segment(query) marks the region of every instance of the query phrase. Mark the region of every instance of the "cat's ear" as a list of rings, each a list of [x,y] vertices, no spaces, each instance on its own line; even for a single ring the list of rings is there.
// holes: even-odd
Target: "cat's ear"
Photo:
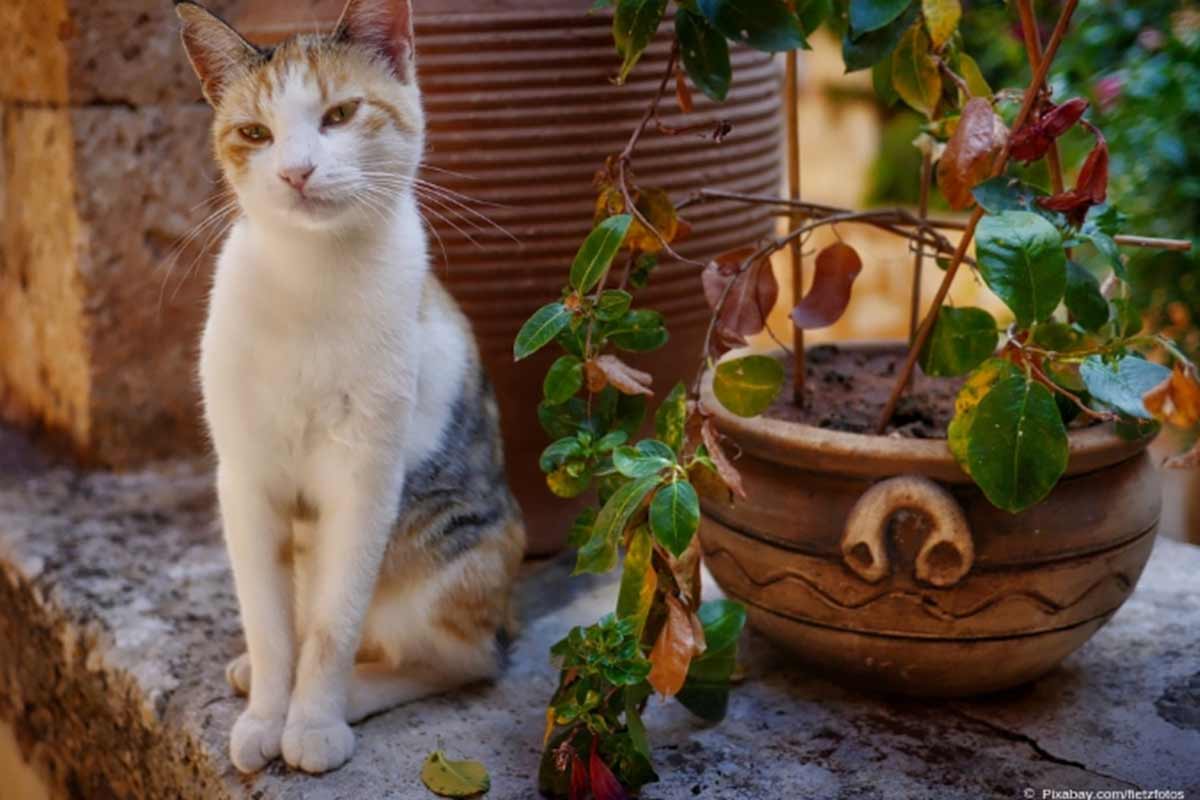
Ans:
[[[262,59],[262,53],[222,20],[198,4],[191,2],[176,2],[175,9],[182,22],[181,36],[184,47],[194,70],[201,82],[204,95],[211,105],[216,106],[224,90],[235,76]]]
[[[335,35],[354,43],[370,48],[386,59],[400,80],[411,81],[415,73],[415,51],[411,0],[349,0],[342,14]]]

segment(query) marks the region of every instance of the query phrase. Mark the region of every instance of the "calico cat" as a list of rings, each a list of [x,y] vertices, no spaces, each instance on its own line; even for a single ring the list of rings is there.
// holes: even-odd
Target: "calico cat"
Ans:
[[[249,702],[230,733],[231,758],[240,771],[257,771],[280,753],[290,766],[318,774],[349,760],[355,745],[349,723],[397,704],[496,675],[509,629],[511,588],[522,557],[525,535],[518,509],[505,482],[495,402],[466,318],[430,271],[415,187],[425,125],[415,71],[411,9],[408,0],[351,0],[333,34],[297,36],[270,50],[257,48],[198,4],[178,2],[183,43],[214,113],[215,154],[242,211],[220,252],[202,346],[200,370],[206,417],[218,459],[217,488],[248,652],[229,665],[227,677]]]

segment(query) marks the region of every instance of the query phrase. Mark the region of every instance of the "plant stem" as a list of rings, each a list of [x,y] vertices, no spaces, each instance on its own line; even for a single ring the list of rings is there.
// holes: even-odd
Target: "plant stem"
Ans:
[[[801,177],[800,168],[800,139],[798,115],[799,94],[798,53],[793,49],[787,56],[787,86],[786,101],[787,105],[788,165],[789,196],[792,201],[799,201]],[[793,403],[803,408],[806,374],[804,332],[800,327],[793,326]],[[801,244],[798,239],[791,242],[790,250],[793,306],[799,305],[803,296],[803,260]],[[793,211],[790,221],[794,228],[799,222],[801,217]]]
[[[965,230],[932,304],[911,345],[902,369],[876,425],[875,433],[882,434],[890,421],[902,394],[910,380],[920,352],[931,333],[935,320],[972,240],[977,226],[985,213],[978,205],[967,222]],[[1046,50],[1045,56],[1038,65],[1011,129],[1018,130],[1024,125],[1038,100],[1042,86],[1079,0],[1066,0]],[[1011,148],[1011,137],[1005,144],[995,161],[991,173],[992,178],[999,175],[1007,164]]]
[[[910,304],[909,342],[914,341],[920,317],[921,293],[921,284],[924,259],[924,240],[919,238],[916,243],[916,248],[911,279]],[[926,223],[930,185],[932,177],[932,154],[927,147],[922,162],[918,215],[923,225]]]
[[[1027,56],[1031,68],[1034,72],[1039,68],[1043,53],[1038,26],[1032,5],[1032,0],[1017,0],[1017,4]],[[1052,186],[1055,194],[1063,193],[1064,185],[1058,143],[1055,139],[1051,144],[1046,156],[1050,174]]]

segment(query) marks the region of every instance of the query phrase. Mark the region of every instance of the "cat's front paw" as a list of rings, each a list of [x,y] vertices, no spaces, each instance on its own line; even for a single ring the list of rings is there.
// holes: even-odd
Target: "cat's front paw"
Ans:
[[[285,721],[283,716],[259,716],[247,710],[239,716],[232,728],[230,738],[230,756],[233,763],[239,771],[246,773],[258,771],[281,753],[281,744]]]
[[[283,733],[282,750],[285,761],[294,768],[313,774],[326,772],[340,767],[351,758],[355,746],[355,737],[350,727],[341,719],[302,719],[290,719]]]

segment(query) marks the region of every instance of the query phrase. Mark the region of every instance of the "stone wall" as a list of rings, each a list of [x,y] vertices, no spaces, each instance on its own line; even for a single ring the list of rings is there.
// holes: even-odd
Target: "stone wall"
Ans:
[[[53,433],[87,462],[120,467],[200,447],[202,440],[193,363],[219,225],[197,228],[217,207],[218,177],[206,144],[210,117],[178,41],[176,20],[170,3],[160,0],[96,3],[83,0],[9,0],[0,5],[0,193],[0,416]],[[209,4],[223,14],[238,14],[244,0],[220,0]]]

